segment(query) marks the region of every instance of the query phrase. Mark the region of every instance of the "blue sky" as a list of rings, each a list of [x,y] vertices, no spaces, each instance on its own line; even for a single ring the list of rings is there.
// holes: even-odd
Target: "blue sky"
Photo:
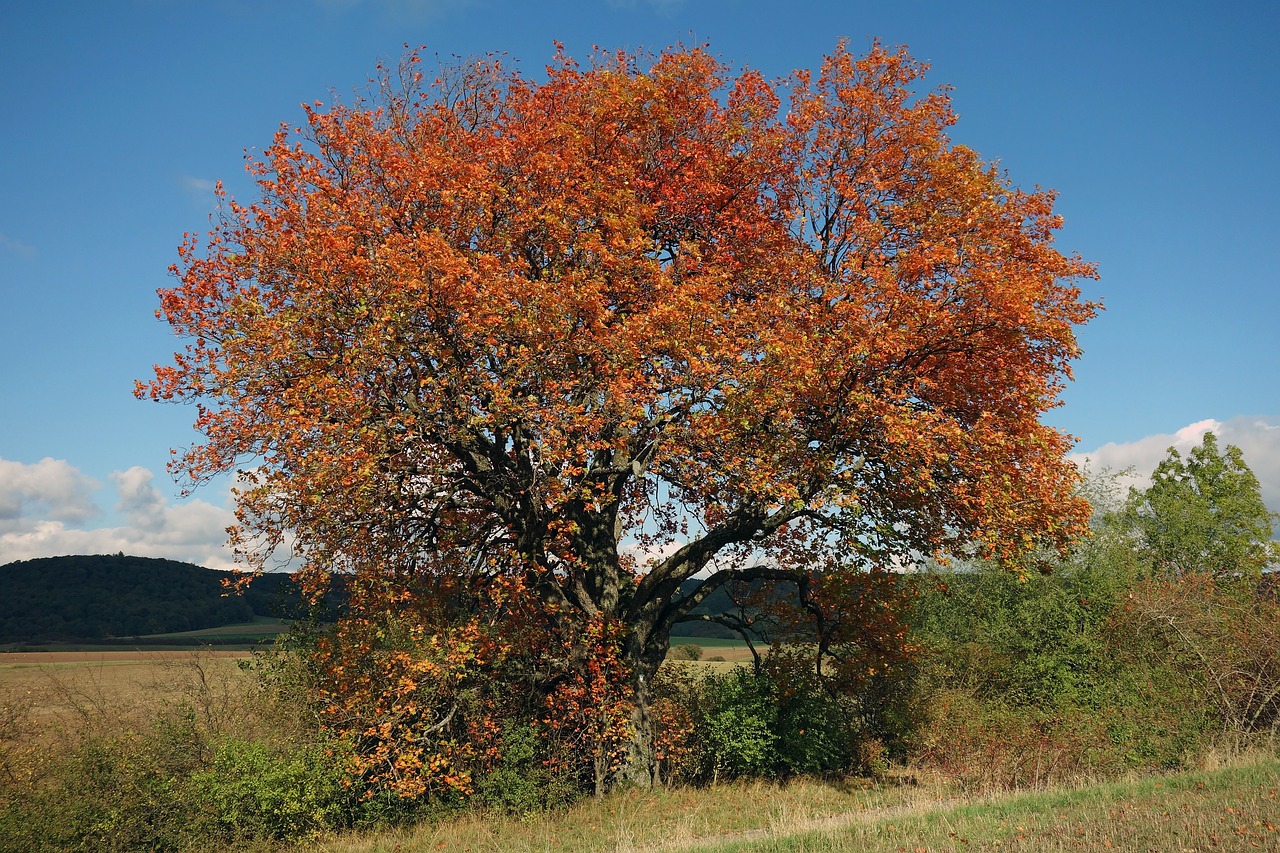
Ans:
[[[1273,510],[1280,510],[1280,287],[1274,262],[1280,193],[1280,3],[1145,2],[759,2],[755,0],[622,0],[578,3],[505,0],[248,0],[48,2],[0,5],[0,506],[0,562],[59,553],[129,552],[226,566],[221,530],[229,520],[225,483],[184,499],[164,470],[169,448],[192,442],[192,409],[134,401],[131,386],[178,345],[153,313],[182,233],[205,228],[217,178],[243,199],[253,195],[243,170],[243,151],[266,146],[279,123],[300,121],[299,104],[360,88],[379,59],[396,59],[407,42],[443,56],[504,52],[536,76],[560,40],[579,58],[596,46],[631,49],[704,42],[725,59],[775,76],[817,64],[841,36],[860,52],[875,36],[932,64],[929,83],[950,86],[960,119],[951,136],[1005,167],[1015,184],[1056,188],[1067,223],[1058,245],[1099,263],[1102,278],[1086,288],[1107,310],[1084,330],[1076,380],[1047,421],[1079,437],[1079,455],[1148,473],[1171,443],[1189,447],[1208,427],[1243,448]]]

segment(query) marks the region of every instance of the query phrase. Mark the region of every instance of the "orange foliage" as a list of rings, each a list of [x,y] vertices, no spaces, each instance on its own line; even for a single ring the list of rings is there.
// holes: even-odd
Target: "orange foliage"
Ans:
[[[594,773],[600,788],[622,761],[629,732],[626,669],[618,660],[618,629],[596,619],[573,636],[562,636],[517,579],[505,579],[469,591],[447,579],[440,583],[393,588],[390,584],[355,589],[352,614],[338,622],[332,632],[320,636],[314,657],[315,695],[323,726],[352,744],[351,769],[370,795],[384,789],[403,797],[469,796],[476,776],[500,765],[504,724],[533,725],[544,742],[544,752],[555,773],[576,777]]]
[[[196,426],[207,440],[176,457],[173,468],[193,481],[239,471],[237,547],[255,565],[287,541],[313,574],[519,580],[561,637],[584,637],[594,624],[617,626],[619,654],[638,697],[667,649],[670,626],[697,602],[675,599],[680,583],[706,571],[748,580],[770,571],[812,578],[834,564],[867,570],[966,545],[1011,561],[1043,542],[1060,545],[1084,529],[1088,508],[1070,493],[1079,475],[1063,457],[1071,439],[1041,423],[1079,354],[1072,329],[1095,313],[1074,284],[1094,267],[1054,249],[1053,192],[1025,192],[945,133],[954,120],[945,91],[915,95],[925,66],[877,44],[861,59],[840,45],[815,73],[772,84],[750,70],[735,73],[701,48],[671,48],[646,65],[635,54],[600,55],[584,68],[560,52],[538,83],[489,60],[424,76],[417,55],[379,76],[371,101],[307,107],[304,128],[282,127],[260,160],[250,160],[261,197],[249,205],[225,197],[211,234],[186,236],[159,313],[190,343],[136,392],[156,400],[201,400]],[[490,651],[428,646],[447,686],[459,660],[478,667]],[[580,656],[575,678],[599,680]],[[426,767],[437,751],[403,759]],[[397,663],[413,681],[421,663]]]
[[[543,702],[540,724],[553,745],[551,761],[560,772],[581,772],[586,764],[592,775],[591,783],[597,794],[601,793],[625,760],[627,743],[630,737],[630,696],[627,690],[627,668],[619,658],[621,630],[596,618],[587,625],[582,637],[584,661],[582,665],[566,671],[564,679],[550,689]]]

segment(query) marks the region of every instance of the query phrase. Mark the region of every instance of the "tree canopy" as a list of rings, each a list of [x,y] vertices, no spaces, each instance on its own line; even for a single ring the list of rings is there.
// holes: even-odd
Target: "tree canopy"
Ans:
[[[702,48],[672,48],[654,57],[603,53],[582,67],[560,51],[538,81],[489,59],[425,74],[417,54],[379,73],[366,100],[307,107],[304,127],[282,127],[263,156],[249,161],[261,197],[248,205],[226,197],[208,237],[187,235],[159,312],[189,344],[137,391],[155,400],[200,400],[196,426],[207,439],[179,456],[174,468],[194,481],[237,470],[240,550],[254,563],[287,542],[314,575],[342,571],[370,578],[450,578],[474,585],[515,582],[542,603],[547,629],[575,637],[592,621],[613,625],[639,708],[673,625],[714,590],[733,580],[787,580],[819,623],[837,631],[842,572],[881,572],[923,555],[968,547],[1010,561],[1045,543],[1060,545],[1084,529],[1089,508],[1071,492],[1079,474],[1064,458],[1071,438],[1043,424],[1079,354],[1073,330],[1095,313],[1076,285],[1095,268],[1054,248],[1054,192],[1020,190],[994,166],[946,136],[955,119],[945,89],[916,93],[926,66],[878,43],[862,58],[839,45],[815,73],[801,71],[778,83],[726,66]],[[692,595],[678,592],[693,577],[706,578]]]
[[[1156,574],[1174,576],[1197,572],[1226,578],[1237,576],[1256,579],[1269,564],[1280,560],[1280,544],[1273,541],[1273,524],[1278,516],[1268,510],[1261,496],[1259,481],[1244,460],[1241,449],[1231,444],[1220,450],[1215,434],[1207,431],[1201,444],[1192,449],[1185,458],[1172,446],[1153,473],[1151,485],[1145,490],[1132,489],[1123,514],[1127,526],[1137,534],[1140,553]]]

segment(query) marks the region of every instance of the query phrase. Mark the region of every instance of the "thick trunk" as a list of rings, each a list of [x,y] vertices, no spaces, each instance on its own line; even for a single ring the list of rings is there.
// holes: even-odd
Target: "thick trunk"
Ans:
[[[656,763],[654,753],[654,728],[652,714],[652,691],[649,677],[641,681],[633,680],[634,695],[631,713],[631,739],[628,745],[627,759],[621,777],[627,783],[635,787],[646,788],[652,787],[655,782]]]
[[[624,660],[631,672],[632,707],[630,716],[631,733],[626,762],[619,780],[637,787],[648,788],[659,782],[654,749],[655,721],[651,712],[654,699],[653,682],[669,648],[669,636],[667,631],[651,628],[645,631],[634,626],[624,650]]]

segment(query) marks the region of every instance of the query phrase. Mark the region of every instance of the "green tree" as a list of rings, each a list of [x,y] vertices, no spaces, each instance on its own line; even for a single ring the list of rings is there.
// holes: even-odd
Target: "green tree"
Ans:
[[[1259,483],[1237,446],[1229,445],[1221,452],[1215,434],[1207,432],[1201,445],[1192,449],[1185,459],[1172,447],[1152,475],[1152,485],[1145,490],[1132,489],[1122,514],[1127,527],[1137,536],[1139,551],[1155,575],[1178,576],[1203,571],[1217,577],[1257,577],[1268,564],[1280,559],[1280,544],[1272,540],[1273,523],[1279,516],[1269,511],[1262,500]]]

